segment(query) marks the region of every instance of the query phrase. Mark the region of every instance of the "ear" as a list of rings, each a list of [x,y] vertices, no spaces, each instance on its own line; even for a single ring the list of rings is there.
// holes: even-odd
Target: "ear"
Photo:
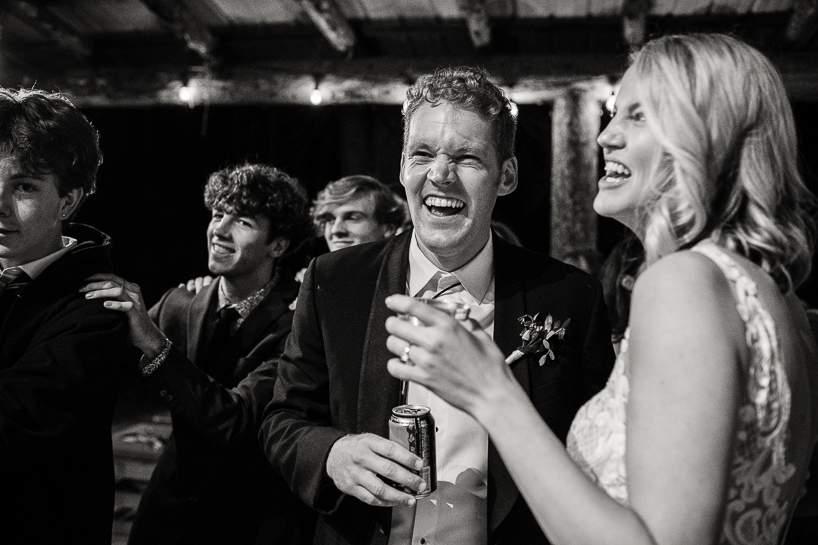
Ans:
[[[61,197],[60,218],[62,220],[66,220],[71,217],[78,207],[81,202],[84,195],[84,191],[82,187],[71,189],[65,196]]]
[[[397,226],[390,224],[381,224],[381,229],[383,233],[383,238],[387,238],[393,236],[397,230]]]
[[[405,149],[401,154],[399,177],[399,178],[401,185],[405,187],[404,178],[405,155]]]
[[[287,238],[282,236],[276,238],[268,244],[268,254],[274,259],[278,258],[288,249],[290,242]]]
[[[517,178],[517,157],[511,157],[502,163],[500,181],[498,188],[498,196],[502,196],[510,194],[516,189],[518,181]]]

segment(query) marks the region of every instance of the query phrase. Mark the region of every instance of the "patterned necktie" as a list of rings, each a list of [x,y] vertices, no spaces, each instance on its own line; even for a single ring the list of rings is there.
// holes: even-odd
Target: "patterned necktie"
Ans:
[[[26,275],[20,267],[9,267],[4,269],[0,275],[0,296],[7,290],[11,292],[27,284],[28,279],[28,275]]]
[[[454,275],[438,270],[430,279],[414,296],[426,298],[437,298],[443,295],[447,295],[459,292],[464,290],[464,288],[458,279]]]

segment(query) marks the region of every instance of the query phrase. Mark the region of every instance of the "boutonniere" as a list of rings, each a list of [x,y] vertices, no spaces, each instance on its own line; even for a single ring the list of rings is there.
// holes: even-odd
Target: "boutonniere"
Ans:
[[[520,335],[522,340],[522,345],[513,351],[511,355],[504,361],[509,365],[526,354],[543,354],[539,361],[540,366],[544,365],[548,359],[555,360],[555,356],[552,347],[553,341],[549,342],[555,335],[561,341],[565,334],[566,329],[570,322],[570,317],[562,323],[558,320],[554,321],[551,315],[547,315],[544,320],[538,322],[539,312],[532,317],[527,314],[517,319],[523,325],[523,330]]]
[[[298,297],[297,297],[290,303],[289,307],[288,305],[289,310],[295,310],[297,305],[297,301]]]

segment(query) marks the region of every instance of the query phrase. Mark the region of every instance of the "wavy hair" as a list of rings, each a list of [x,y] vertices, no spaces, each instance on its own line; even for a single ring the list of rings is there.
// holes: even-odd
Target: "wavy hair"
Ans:
[[[407,222],[409,216],[407,204],[387,186],[372,176],[362,175],[351,175],[329,183],[323,190],[319,192],[311,210],[313,221],[319,235],[323,235],[324,226],[327,222],[326,216],[329,210],[346,203],[351,199],[371,195],[374,200],[375,208],[375,219],[379,225],[389,225],[397,229]]]
[[[99,134],[92,124],[70,100],[61,94],[32,89],[0,89],[0,154],[15,158],[28,173],[56,175],[59,196],[64,196],[73,189],[82,188],[84,193],[80,205],[95,191],[97,172],[103,158],[99,145]],[[78,205],[71,217],[80,209]]]
[[[268,243],[279,237],[285,237],[290,243],[284,255],[293,253],[313,234],[309,212],[309,201],[306,191],[297,179],[274,167],[263,164],[247,164],[225,168],[211,174],[205,186],[204,201],[207,208],[240,215],[253,216],[257,214],[267,217],[270,223],[269,233],[267,239]]]
[[[516,128],[516,117],[512,114],[511,103],[502,90],[490,81],[488,72],[484,69],[468,67],[457,67],[453,68],[437,68],[434,73],[421,76],[407,91],[407,97],[403,107],[404,149],[407,143],[411,118],[415,111],[425,102],[434,105],[444,102],[479,114],[491,122],[493,139],[500,163],[514,156]]]
[[[759,51],[733,37],[720,34],[669,35],[649,42],[632,57],[631,69],[635,71],[638,98],[644,109],[648,126],[664,150],[643,193],[640,224],[644,226],[644,244],[648,264],[675,250],[689,247],[702,239],[712,238],[750,259],[769,273],[784,292],[799,285],[809,275],[815,229],[815,199],[804,184],[797,165],[797,140],[792,112],[781,78],[771,62]]]

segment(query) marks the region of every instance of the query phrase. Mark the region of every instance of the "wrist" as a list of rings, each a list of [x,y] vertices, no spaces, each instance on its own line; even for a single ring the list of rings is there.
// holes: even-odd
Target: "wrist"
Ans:
[[[500,381],[493,381],[490,388],[486,390],[472,409],[473,416],[487,431],[508,425],[506,415],[515,413],[516,404],[522,399],[528,400],[528,396],[510,372],[508,377]]]
[[[171,349],[172,345],[171,341],[168,339],[164,339],[164,343],[163,348],[159,351],[158,355],[153,358],[148,357],[147,355],[143,355],[140,361],[139,367],[143,378],[150,376],[152,374],[163,364]]]
[[[159,356],[166,344],[167,338],[155,327],[151,329],[150,333],[146,335],[137,343],[135,342],[136,347],[148,358],[152,360]]]

